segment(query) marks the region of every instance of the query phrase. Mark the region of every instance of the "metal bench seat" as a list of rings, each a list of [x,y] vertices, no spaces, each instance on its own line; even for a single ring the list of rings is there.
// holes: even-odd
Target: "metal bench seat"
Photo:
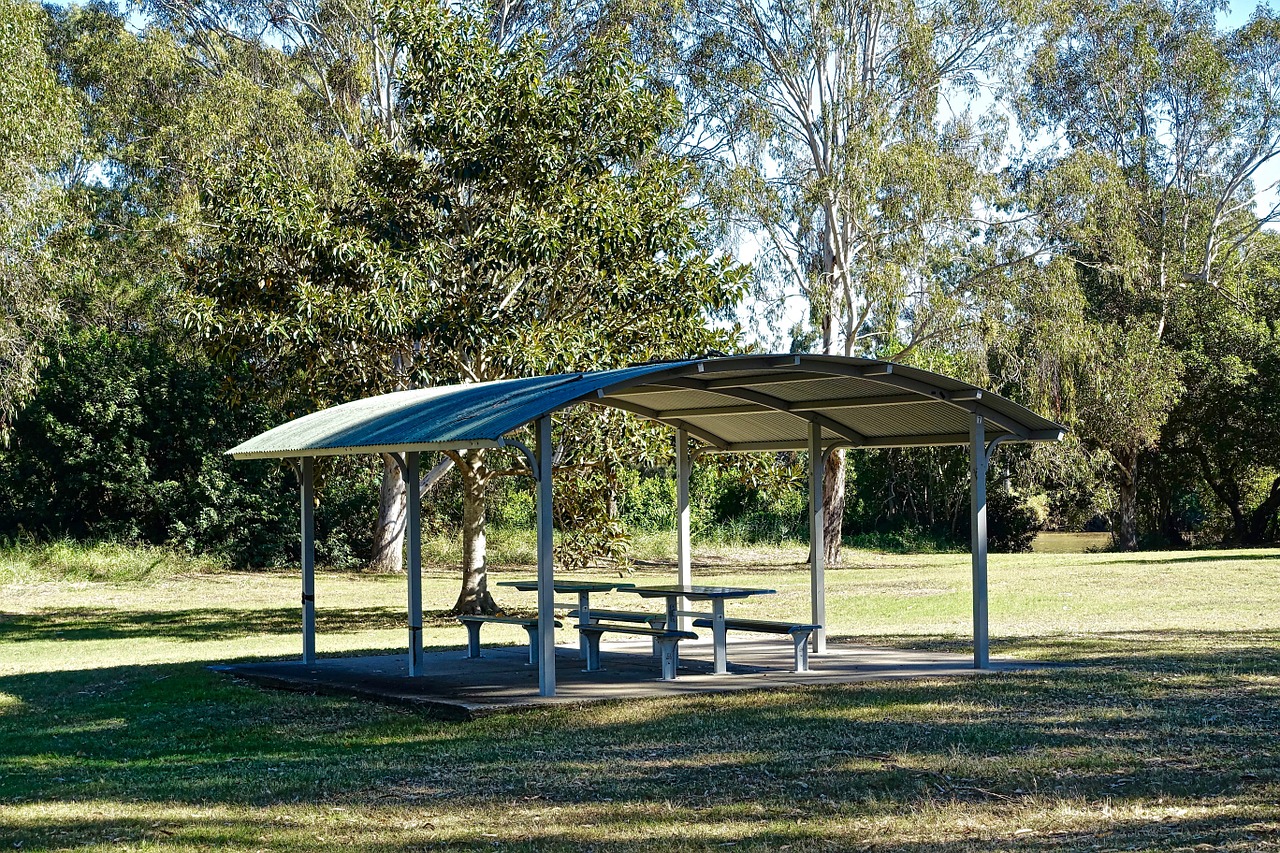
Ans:
[[[812,632],[819,629],[819,625],[790,623],[764,620],[742,619],[732,619],[726,618],[724,622],[726,630],[763,633],[786,634],[791,636],[794,646],[794,671],[799,673],[809,671],[808,662],[808,639]],[[696,627],[713,628],[713,621],[708,618],[698,618],[692,623]]]
[[[468,628],[468,651],[467,658],[472,659],[481,658],[480,629],[486,623],[510,624],[519,625],[525,629],[529,637],[529,663],[536,666],[538,662],[538,619],[493,615],[482,615],[464,614],[456,617]],[[554,622],[554,627],[562,627],[558,620]]]
[[[665,614],[651,612],[597,609],[591,608],[588,612],[589,621],[594,622],[607,621],[620,622],[646,623],[653,628],[660,628],[666,625],[667,618]],[[655,637],[652,648],[654,657],[661,657],[660,645]],[[566,614],[570,617],[581,620],[581,612],[578,608]]]
[[[656,624],[660,625],[666,623],[666,617],[664,613],[633,611],[609,610],[592,608],[588,610],[589,618],[593,621],[605,620],[619,622],[648,623],[652,625]],[[572,610],[566,615],[579,619],[582,613],[578,610]]]
[[[661,680],[675,680],[678,666],[678,642],[683,639],[696,639],[697,635],[693,632],[646,627],[633,624],[625,625],[614,625],[593,622],[589,624],[575,626],[587,639],[587,672],[601,671],[600,654],[600,640],[603,633],[611,632],[648,636],[659,644],[662,670]]]

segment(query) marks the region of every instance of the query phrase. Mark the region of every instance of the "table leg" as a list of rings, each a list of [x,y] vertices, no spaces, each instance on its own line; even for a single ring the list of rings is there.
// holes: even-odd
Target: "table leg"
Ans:
[[[724,608],[724,600],[720,598],[713,598],[712,603],[713,654],[714,664],[714,674],[721,675],[727,673],[727,630],[725,625]]]
[[[589,601],[590,592],[586,591],[579,591],[579,626],[586,626],[590,624]],[[587,633],[580,631],[580,658],[586,660],[589,658],[589,646]]]
[[[681,599],[677,596],[668,596],[666,599],[666,613],[667,619],[666,630],[671,631],[678,630],[678,604]],[[678,643],[670,643],[672,664],[670,672],[674,675],[678,669]]]

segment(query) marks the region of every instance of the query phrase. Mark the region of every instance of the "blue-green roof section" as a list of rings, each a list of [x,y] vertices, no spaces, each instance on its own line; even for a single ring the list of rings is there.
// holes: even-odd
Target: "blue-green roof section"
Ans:
[[[835,356],[764,355],[703,359],[639,365],[618,369],[408,390],[353,401],[300,417],[244,442],[227,453],[241,459],[502,447],[511,433],[549,413],[584,401],[609,406],[684,430],[713,449],[727,451],[805,449],[813,423],[820,426],[824,442],[865,448],[965,444],[974,414],[984,415],[986,437],[1025,441],[1058,440],[1064,428],[1011,401],[950,377],[885,362]]]

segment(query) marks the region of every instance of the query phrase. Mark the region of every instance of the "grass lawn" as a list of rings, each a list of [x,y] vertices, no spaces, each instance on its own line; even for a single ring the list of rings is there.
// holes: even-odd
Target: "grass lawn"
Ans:
[[[193,849],[746,850],[1280,850],[1280,550],[993,556],[991,566],[992,654],[1070,664],[1028,673],[709,696],[548,710],[452,724],[371,702],[263,691],[205,670],[205,664],[298,653],[298,581],[294,573],[224,573],[162,552],[43,550],[0,552],[0,845],[5,849]],[[834,640],[962,650],[970,627],[967,555],[895,556],[854,552],[828,574],[830,632]],[[396,578],[320,572],[317,584],[320,653],[403,648],[403,588]],[[761,616],[804,617],[808,603],[803,549],[703,549],[694,564],[698,580],[772,586],[781,593],[752,602]],[[425,578],[428,647],[462,647],[465,631],[442,613],[456,594],[454,574],[440,567]],[[656,546],[635,579],[670,581],[667,553]],[[503,590],[499,598],[513,609],[532,607],[532,596]],[[528,576],[527,566],[494,571],[494,580]]]

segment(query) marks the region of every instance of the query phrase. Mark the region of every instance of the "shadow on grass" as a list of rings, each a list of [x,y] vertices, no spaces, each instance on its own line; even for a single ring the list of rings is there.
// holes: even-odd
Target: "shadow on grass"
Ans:
[[[1163,552],[1157,557],[1145,559],[1140,556],[1118,559],[1098,561],[1097,565],[1158,565],[1229,562],[1251,562],[1280,559],[1280,554],[1273,549],[1268,549],[1270,553],[1243,551],[1224,554],[1210,554],[1200,553],[1190,556],[1171,556]]]
[[[249,609],[235,608],[197,608],[168,611],[81,607],[75,608],[47,608],[28,613],[0,613],[0,643],[39,641],[113,640],[144,637],[188,641],[228,640],[261,635],[297,634],[300,629],[301,614],[299,606]],[[402,608],[380,607],[317,609],[317,632],[330,633],[403,627],[407,616]],[[446,609],[424,612],[424,626],[458,625]]]
[[[974,813],[1045,809],[1045,801],[1123,805],[1178,798],[1231,806],[1211,819],[1099,820],[1097,832],[923,842],[879,837],[875,850],[1023,850],[1045,846],[1148,846],[1152,843],[1250,847],[1259,813],[1280,791],[1275,731],[1280,730],[1280,632],[1241,633],[1200,631],[1003,641],[993,652],[1042,654],[1086,666],[950,680],[887,682],[699,696],[495,716],[467,724],[442,723],[404,710],[348,699],[257,690],[230,683],[196,663],[0,676],[0,803],[123,802],[251,809],[228,817],[183,821],[161,837],[131,818],[48,820],[46,826],[0,825],[5,835],[20,833],[25,849],[50,849],[80,838],[149,840],[161,847],[259,843],[259,837],[295,832],[275,821],[255,822],[253,809],[306,804],[405,814],[483,814],[448,836],[416,824],[379,843],[391,848],[443,842],[465,849],[535,846],[539,849],[653,849],[653,837],[686,834],[693,847],[721,820],[731,834],[704,841],[708,849],[727,839],[749,849],[821,849],[833,823],[871,821],[957,804]],[[531,823],[533,811],[555,807],[599,829],[595,835]],[[322,851],[360,841],[334,830],[303,846]]]

